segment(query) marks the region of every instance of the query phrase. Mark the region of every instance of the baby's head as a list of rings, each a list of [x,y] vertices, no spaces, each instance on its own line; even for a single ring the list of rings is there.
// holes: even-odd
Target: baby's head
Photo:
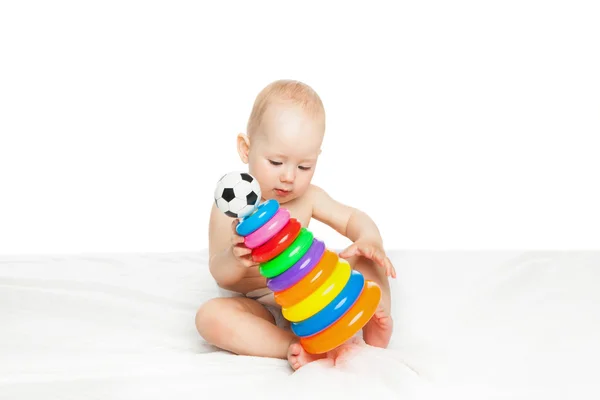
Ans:
[[[238,151],[242,161],[249,165],[249,173],[256,177],[261,186],[262,196],[265,200],[275,198],[282,204],[303,195],[308,188],[314,174],[325,131],[325,112],[321,99],[311,87],[301,82],[289,80],[278,80],[265,87],[257,96],[248,122],[246,134],[239,134],[237,140]]]

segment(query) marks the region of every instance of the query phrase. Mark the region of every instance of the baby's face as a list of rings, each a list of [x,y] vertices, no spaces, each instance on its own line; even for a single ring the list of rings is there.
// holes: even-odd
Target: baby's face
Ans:
[[[265,200],[274,198],[280,203],[285,203],[301,196],[306,192],[314,174],[324,134],[324,118],[307,114],[303,109],[296,105],[273,104],[265,112],[260,126],[251,138],[249,156],[249,171],[260,183],[262,196]]]

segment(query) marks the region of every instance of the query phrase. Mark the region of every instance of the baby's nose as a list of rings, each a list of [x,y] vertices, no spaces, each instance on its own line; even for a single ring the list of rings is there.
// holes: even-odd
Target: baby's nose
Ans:
[[[295,173],[293,169],[288,169],[282,173],[280,178],[281,182],[293,182],[295,178]]]

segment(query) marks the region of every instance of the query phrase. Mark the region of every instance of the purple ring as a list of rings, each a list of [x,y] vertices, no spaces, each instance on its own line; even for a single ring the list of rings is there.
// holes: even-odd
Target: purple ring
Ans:
[[[295,284],[308,274],[321,259],[325,251],[325,246],[324,242],[314,238],[310,247],[302,257],[300,260],[299,260],[287,270],[274,278],[267,279],[267,287],[274,292],[278,292],[287,289]]]

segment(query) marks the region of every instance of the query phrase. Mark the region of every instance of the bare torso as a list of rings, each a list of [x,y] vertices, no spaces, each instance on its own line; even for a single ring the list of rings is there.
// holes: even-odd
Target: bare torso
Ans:
[[[310,194],[307,192],[304,196],[282,204],[281,207],[288,209],[292,218],[296,219],[301,223],[302,227],[307,228],[312,217],[312,211],[313,207]],[[266,279],[259,272],[258,266],[249,268],[244,278],[243,278],[237,283],[227,288],[228,289],[239,293],[246,294],[255,290],[267,287],[266,286]],[[224,235],[230,232],[223,232]]]

